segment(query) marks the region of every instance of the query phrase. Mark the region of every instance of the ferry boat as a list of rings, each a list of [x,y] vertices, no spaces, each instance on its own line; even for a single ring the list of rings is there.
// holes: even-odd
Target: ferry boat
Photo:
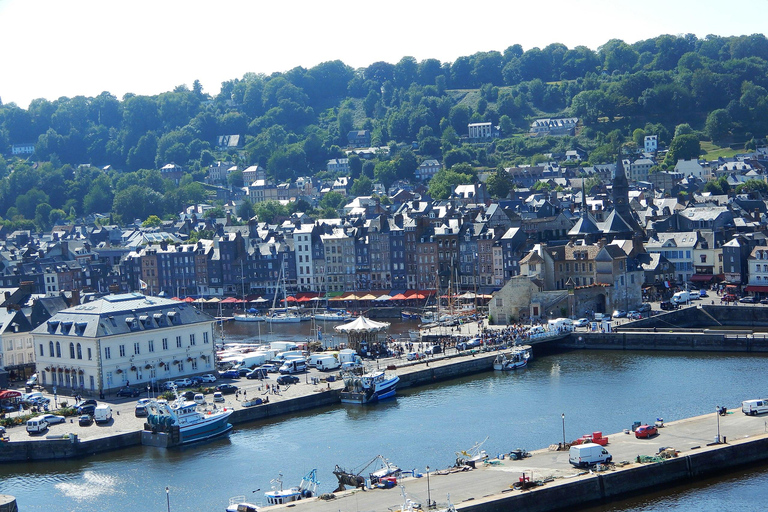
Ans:
[[[341,394],[341,403],[364,404],[371,403],[391,397],[396,394],[396,387],[399,381],[399,376],[386,374],[384,371],[377,370],[365,374],[361,376],[349,375],[345,377],[345,387]]]
[[[174,385],[173,391],[176,395],[176,399],[172,403],[162,399],[151,399],[146,405],[148,412],[147,422],[144,429],[156,432],[167,432],[172,436],[179,436],[174,444],[184,444],[203,440],[229,433],[232,429],[232,425],[226,422],[234,410],[226,408],[215,408],[211,410],[199,411],[197,402],[185,400],[179,393]]]
[[[494,361],[493,366],[494,370],[499,371],[514,370],[526,367],[531,357],[530,352],[530,346],[525,346],[517,347],[510,353],[502,353],[498,354]]]

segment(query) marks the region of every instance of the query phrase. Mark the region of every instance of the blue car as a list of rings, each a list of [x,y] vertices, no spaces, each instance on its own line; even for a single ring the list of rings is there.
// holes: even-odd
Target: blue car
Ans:
[[[219,376],[220,378],[239,379],[240,377],[239,371],[235,369],[231,369],[223,372],[220,372]]]

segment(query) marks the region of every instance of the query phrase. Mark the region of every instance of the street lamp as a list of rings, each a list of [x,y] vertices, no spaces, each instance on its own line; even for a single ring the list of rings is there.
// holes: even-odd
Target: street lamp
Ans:
[[[564,449],[566,445],[565,426],[565,416],[563,412],[561,416],[562,420],[563,440],[563,447]]]
[[[720,413],[721,409],[720,406],[716,406],[717,427],[717,432],[716,443],[720,444],[720,419],[719,421]]]
[[[426,466],[427,476],[428,496],[428,508],[432,508],[431,495],[430,482],[429,477],[429,473],[430,469],[429,466]]]
[[[57,387],[55,386],[53,386],[54,400],[54,409],[58,409],[57,400]]]
[[[148,383],[147,387],[147,391],[148,395],[147,398],[149,399],[151,398],[150,393],[151,387]]]
[[[165,488],[167,500],[167,512],[170,512],[170,504],[169,491],[169,487],[167,487]]]

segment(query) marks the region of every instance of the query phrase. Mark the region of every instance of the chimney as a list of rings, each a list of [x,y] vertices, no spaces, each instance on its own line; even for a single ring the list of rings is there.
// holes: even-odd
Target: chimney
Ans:
[[[70,307],[72,307],[76,306],[80,304],[80,290],[74,290],[72,291]]]
[[[571,202],[570,205],[570,213],[573,214],[575,213],[575,208],[576,206],[574,202]]]
[[[600,248],[604,247],[607,243],[607,241],[605,237],[604,237],[600,239],[599,239],[597,243],[598,247]]]
[[[761,216],[759,208],[755,208],[754,212],[754,216],[755,222],[758,222],[759,224]]]
[[[109,290],[110,294],[115,294],[119,293],[120,290],[119,285],[116,285],[112,284],[114,285],[109,285]]]

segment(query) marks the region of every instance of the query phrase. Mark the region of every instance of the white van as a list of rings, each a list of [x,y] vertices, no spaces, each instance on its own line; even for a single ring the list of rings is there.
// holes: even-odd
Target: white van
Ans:
[[[341,364],[334,356],[326,356],[316,360],[316,368],[321,371],[329,371],[334,370],[340,368]]]
[[[32,418],[27,421],[26,427],[26,431],[30,434],[38,433],[43,432],[48,429],[49,424],[45,419],[39,418]]]
[[[306,362],[302,359],[294,359],[288,360],[279,368],[279,373],[284,374],[290,374],[302,372],[307,371]]]
[[[95,407],[94,414],[94,421],[97,423],[106,423],[112,420],[112,410],[110,406],[106,404],[100,404]]]
[[[336,358],[332,352],[318,352],[313,354],[308,358],[307,363],[310,368],[316,367],[318,360],[325,359],[331,357]]]
[[[569,462],[577,467],[584,467],[599,463],[611,462],[612,458],[611,454],[601,445],[592,443],[584,444],[571,446],[569,453]]]
[[[768,412],[768,400],[748,400],[742,402],[742,410],[744,414],[751,416],[762,414]]]
[[[681,304],[689,302],[691,299],[691,294],[687,291],[676,292],[672,297],[670,301],[676,304]]]

